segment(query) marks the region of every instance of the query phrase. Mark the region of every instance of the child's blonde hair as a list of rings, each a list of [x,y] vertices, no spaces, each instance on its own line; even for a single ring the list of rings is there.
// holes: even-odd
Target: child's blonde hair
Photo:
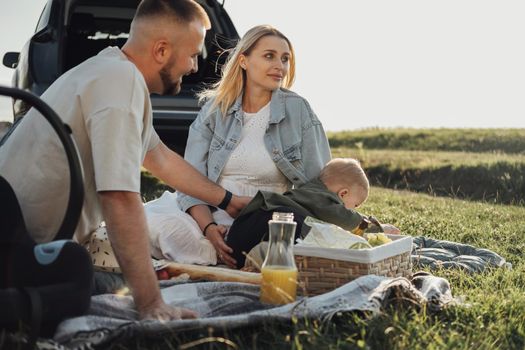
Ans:
[[[237,98],[242,92],[246,79],[244,70],[241,68],[239,59],[241,55],[249,55],[251,51],[262,37],[269,36],[276,36],[285,40],[289,46],[290,52],[288,74],[283,78],[282,87],[289,89],[293,84],[295,77],[295,55],[293,47],[288,38],[277,29],[269,25],[260,25],[250,29],[242,38],[231,52],[223,69],[221,79],[208,89],[201,91],[198,95],[200,102],[213,98],[215,99],[210,109],[211,112],[218,106],[223,116],[226,115],[227,110],[231,107]]]
[[[370,187],[368,179],[359,161],[352,158],[334,158],[325,165],[321,172],[319,177],[322,182],[328,187],[341,189],[346,187],[350,188],[353,186],[360,186],[368,192]]]

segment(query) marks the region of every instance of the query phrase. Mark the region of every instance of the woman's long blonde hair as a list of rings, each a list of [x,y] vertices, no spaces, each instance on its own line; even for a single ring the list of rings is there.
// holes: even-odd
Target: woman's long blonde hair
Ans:
[[[241,54],[248,55],[262,37],[269,36],[276,36],[284,39],[290,48],[289,67],[288,74],[284,77],[282,86],[287,89],[292,86],[295,78],[295,56],[293,48],[289,39],[276,29],[269,25],[260,25],[250,29],[240,40],[230,54],[222,70],[221,79],[209,88],[202,91],[198,94],[200,103],[211,98],[215,98],[213,104],[209,110],[211,113],[217,106],[224,117],[227,111],[233,104],[237,98],[242,92],[246,80],[245,71],[241,68],[239,58]]]

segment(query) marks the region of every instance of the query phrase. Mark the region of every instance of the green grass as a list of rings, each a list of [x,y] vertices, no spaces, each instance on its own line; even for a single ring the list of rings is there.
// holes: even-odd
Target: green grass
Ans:
[[[399,128],[371,128],[353,131],[330,132],[328,135],[331,147],[362,147],[368,149],[380,149],[429,150],[475,152],[525,153],[525,129],[421,129]]]
[[[338,147],[332,149],[332,157],[351,157],[358,158],[365,167],[372,167],[382,165],[387,165],[390,169],[402,167],[409,168],[424,168],[435,169],[447,166],[455,167],[464,166],[491,166],[500,163],[507,163],[511,165],[518,165],[525,164],[525,154],[481,153],[461,152],[396,150]]]
[[[199,349],[425,349],[525,349],[525,266],[523,255],[525,248],[525,208],[520,206],[500,205],[466,201],[374,187],[368,200],[361,209],[362,213],[374,215],[384,222],[389,222],[398,226],[407,234],[420,235],[466,243],[492,250],[506,258],[513,266],[513,270],[499,269],[473,275],[457,270],[443,270],[434,272],[435,275],[447,278],[451,284],[454,296],[463,299],[463,305],[450,307],[438,313],[432,314],[426,310],[404,309],[386,310],[379,316],[372,318],[357,314],[341,315],[328,324],[322,324],[318,321],[299,320],[291,325],[268,324],[260,327],[239,329],[230,331],[212,330],[200,330],[154,339],[134,339],[124,344],[115,344],[113,348],[170,349],[182,348]]]
[[[331,149],[334,157],[353,157],[360,160],[367,173],[372,184],[390,188],[409,189],[415,191],[431,193],[446,196],[488,201],[496,203],[519,204],[525,204],[525,155],[517,154],[422,151],[396,150],[372,150],[360,148],[353,148],[340,147]]]
[[[142,191],[141,192],[142,200],[145,202],[158,198],[167,190],[173,192],[173,189],[162,182],[148,172],[144,168],[141,174],[141,187]]]

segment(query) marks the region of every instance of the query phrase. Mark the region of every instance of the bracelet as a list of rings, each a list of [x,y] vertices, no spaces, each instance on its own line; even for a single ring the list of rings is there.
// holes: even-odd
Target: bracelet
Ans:
[[[212,221],[213,222],[208,223],[204,228],[202,231],[204,236],[206,236],[206,231],[209,226],[213,225],[217,225],[217,223]]]
[[[229,191],[227,189],[224,197],[222,201],[218,204],[218,208],[223,209],[221,210],[226,210],[232,198],[232,193]]]

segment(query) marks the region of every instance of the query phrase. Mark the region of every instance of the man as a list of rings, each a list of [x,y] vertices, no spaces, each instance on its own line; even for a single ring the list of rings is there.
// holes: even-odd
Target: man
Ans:
[[[61,76],[42,96],[72,129],[84,170],[85,200],[75,237],[79,242],[85,242],[101,222],[105,221],[110,241],[141,318],[174,319],[197,316],[192,311],[169,306],[163,302],[152,266],[147,235],[147,225],[140,194],[140,177],[141,165],[171,186],[214,205],[221,203],[229,213],[236,216],[250,198],[233,196],[229,201],[230,194],[208,180],[162,143],[153,129],[149,93],[174,94],[179,93],[182,76],[197,71],[197,57],[201,52],[206,31],[211,26],[204,9],[192,0],[142,0],[131,25],[130,37],[122,49],[108,48]],[[28,230],[38,244],[52,240],[62,219],[67,201],[68,166],[58,139],[47,122],[32,108],[0,150],[0,171],[13,187],[20,203]]]

